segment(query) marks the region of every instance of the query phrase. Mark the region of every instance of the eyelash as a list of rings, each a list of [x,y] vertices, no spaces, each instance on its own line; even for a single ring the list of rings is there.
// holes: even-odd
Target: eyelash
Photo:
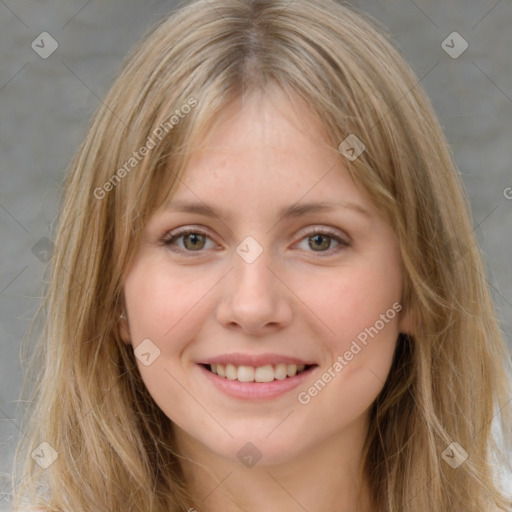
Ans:
[[[189,257],[194,257],[201,256],[204,251],[204,249],[193,251],[182,249],[172,245],[176,240],[186,235],[195,234],[211,238],[207,232],[197,228],[187,228],[173,233],[168,233],[160,239],[161,244],[167,246],[171,251],[183,254]],[[348,241],[343,239],[332,231],[326,228],[315,228],[299,240],[299,242],[305,239],[318,235],[323,235],[334,240],[340,244],[332,249],[325,251],[307,251],[310,252],[316,253],[322,257],[330,256],[352,245]]]

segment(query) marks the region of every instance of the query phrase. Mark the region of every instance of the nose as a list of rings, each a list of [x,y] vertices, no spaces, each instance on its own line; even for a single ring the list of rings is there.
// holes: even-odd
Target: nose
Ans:
[[[226,277],[222,290],[222,298],[216,311],[217,321],[225,327],[232,329],[237,328],[254,335],[264,335],[286,327],[291,321],[293,314],[291,300],[291,293],[279,277],[279,273],[271,265],[271,257],[265,251],[253,262],[249,263],[235,253],[233,263],[233,269]]]

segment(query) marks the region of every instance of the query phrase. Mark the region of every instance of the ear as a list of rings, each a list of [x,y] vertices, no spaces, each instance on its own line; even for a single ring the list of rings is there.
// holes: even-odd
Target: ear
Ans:
[[[399,322],[399,332],[406,334],[412,335],[415,333],[417,324],[416,320],[416,316],[413,311],[411,307],[409,307],[402,310]]]
[[[119,319],[118,324],[120,336],[123,342],[128,345],[131,344],[131,339],[128,320],[126,317],[128,315],[124,312]]]

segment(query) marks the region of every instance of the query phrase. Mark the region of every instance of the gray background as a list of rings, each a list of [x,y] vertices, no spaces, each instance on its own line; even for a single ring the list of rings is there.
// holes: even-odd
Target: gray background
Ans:
[[[21,383],[20,342],[41,297],[45,239],[52,239],[52,224],[56,216],[63,173],[84,134],[91,116],[111,84],[126,52],[161,15],[169,11],[176,3],[162,0],[52,0],[0,1],[0,334],[0,510],[8,508],[9,474],[15,444],[20,433],[21,408],[16,406]],[[469,2],[460,0],[363,0],[352,2],[388,27],[431,98],[463,175],[473,209],[475,231],[483,251],[488,271],[488,279],[507,341],[511,347],[512,280],[511,261],[512,200],[506,198],[504,191],[512,185],[512,30],[512,0],[481,0]],[[467,41],[469,47],[458,59],[452,59],[440,45],[455,30]],[[58,48],[48,59],[42,59],[30,45],[43,32],[48,32],[58,43]]]

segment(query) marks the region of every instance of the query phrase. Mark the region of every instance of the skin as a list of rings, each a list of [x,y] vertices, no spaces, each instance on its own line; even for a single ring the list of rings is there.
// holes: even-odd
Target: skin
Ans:
[[[242,102],[234,102],[189,162],[185,176],[171,202],[188,200],[226,211],[216,216],[159,210],[151,217],[124,283],[127,320],[122,320],[121,338],[135,348],[148,337],[159,348],[160,354],[148,367],[136,359],[145,385],[160,408],[173,421],[179,449],[187,458],[207,466],[212,474],[190,462],[184,463],[185,474],[203,501],[200,511],[237,510],[279,512],[303,511],[330,512],[334,510],[369,511],[367,487],[358,480],[362,448],[368,425],[368,410],[381,390],[389,372],[398,334],[411,331],[407,315],[397,314],[306,406],[298,402],[297,394],[308,389],[347,350],[359,333],[371,326],[402,297],[402,268],[398,244],[393,234],[364,191],[352,181],[344,165],[344,157],[330,145],[323,127],[298,98],[290,98],[276,88],[263,95],[253,93]],[[303,385],[278,397],[255,401],[232,398],[217,390],[201,372],[197,362],[207,358],[233,352],[248,354],[277,353],[298,357],[319,365]],[[285,219],[279,217],[280,207],[319,201],[337,202],[336,210]],[[167,247],[160,240],[178,227],[202,228],[209,236],[186,244],[183,235]],[[247,236],[252,236],[264,250],[250,265],[235,250]],[[249,469],[236,456],[245,443],[253,442],[263,457]],[[328,229],[350,245],[341,245],[332,237],[315,239],[313,228]],[[362,207],[366,214],[339,205],[351,202]],[[361,489],[361,502],[355,502]],[[227,497],[238,501],[237,507]]]

